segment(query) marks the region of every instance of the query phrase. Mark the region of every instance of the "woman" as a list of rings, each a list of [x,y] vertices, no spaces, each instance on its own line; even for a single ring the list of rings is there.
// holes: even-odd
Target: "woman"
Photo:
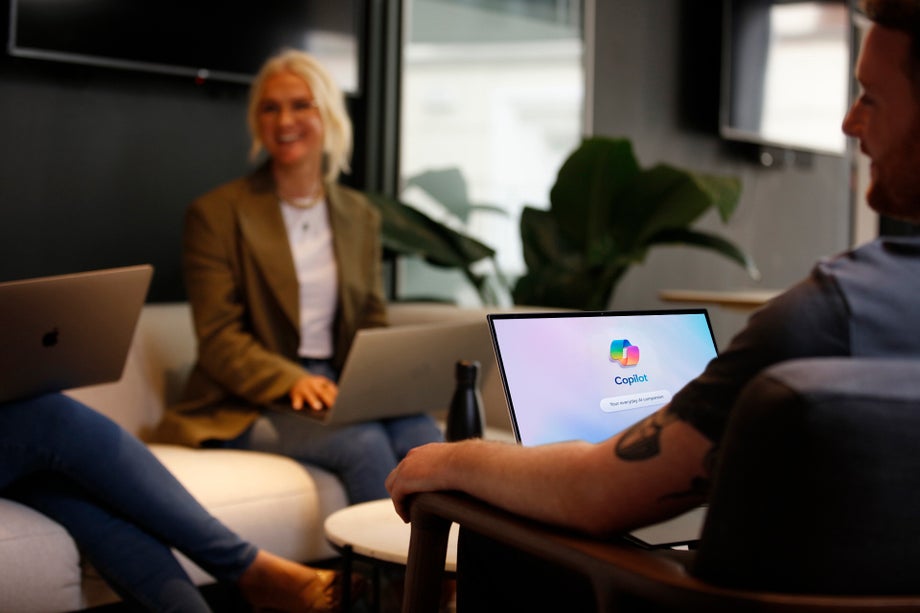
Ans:
[[[281,400],[297,411],[323,410],[336,400],[336,378],[358,329],[387,325],[382,283],[379,214],[362,194],[335,184],[340,173],[348,168],[352,130],[341,93],[328,73],[307,53],[288,50],[267,61],[252,84],[248,116],[253,158],[264,148],[268,160],[250,175],[225,184],[193,202],[186,215],[183,258],[184,276],[198,336],[198,360],[188,383],[185,402],[168,410],[159,430],[161,439],[190,445],[223,446],[280,453],[335,472],[343,482],[351,503],[386,497],[385,476],[412,447],[442,438],[432,418],[422,415],[332,428],[302,415],[265,409]]]
[[[175,547],[220,581],[235,582],[244,598],[256,609],[291,611],[335,611],[334,572],[305,567],[257,549],[237,536],[206,511],[141,442],[106,417],[63,394],[49,394],[0,406],[0,493],[33,508],[62,524],[97,570],[124,599],[150,611],[199,612],[211,610],[169,549]]]

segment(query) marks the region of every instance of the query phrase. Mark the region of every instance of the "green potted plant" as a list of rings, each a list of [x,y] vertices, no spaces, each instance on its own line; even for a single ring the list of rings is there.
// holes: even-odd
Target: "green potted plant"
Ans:
[[[628,140],[593,136],[584,140],[564,163],[551,190],[549,211],[525,207],[521,219],[521,235],[527,272],[516,282],[513,292],[514,303],[601,311],[607,307],[617,284],[631,265],[642,262],[652,246],[666,244],[681,244],[712,250],[745,267],[752,278],[760,278],[752,260],[738,247],[724,237],[692,229],[690,225],[714,206],[724,223],[728,221],[738,202],[741,188],[738,178],[695,173],[661,163],[649,169],[640,168]]]
[[[418,257],[435,266],[459,269],[484,298],[487,293],[486,278],[473,270],[473,265],[481,260],[495,257],[495,250],[469,236],[431,218],[420,211],[392,197],[379,193],[367,193],[368,197],[381,213],[382,221],[382,244],[385,254],[391,256],[411,256]]]

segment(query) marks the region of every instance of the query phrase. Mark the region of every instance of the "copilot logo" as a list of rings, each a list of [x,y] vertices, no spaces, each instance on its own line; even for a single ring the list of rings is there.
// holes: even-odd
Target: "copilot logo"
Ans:
[[[618,339],[612,341],[610,345],[610,361],[619,363],[622,367],[635,366],[639,361],[640,351],[638,346],[631,344],[627,339]]]
[[[621,367],[631,367],[638,364],[640,355],[639,347],[631,344],[627,339],[619,339],[611,341],[610,350],[610,361],[619,363]],[[625,377],[617,376],[613,378],[616,385],[626,385],[631,386],[638,383],[648,383],[648,375],[636,373]]]

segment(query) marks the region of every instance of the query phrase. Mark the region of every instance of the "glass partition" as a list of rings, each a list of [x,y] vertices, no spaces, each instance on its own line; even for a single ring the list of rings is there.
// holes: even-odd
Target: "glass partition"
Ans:
[[[489,278],[484,287],[477,289],[459,271],[434,268],[410,257],[398,260],[397,299],[435,299],[465,304],[510,303],[509,286],[524,270],[519,229],[520,212],[525,205],[548,208],[549,190],[565,157],[577,146],[583,134],[585,80],[582,0],[404,0],[405,36],[402,71],[400,157],[400,199],[431,216],[469,234],[497,251],[494,261],[478,262],[476,271]]]

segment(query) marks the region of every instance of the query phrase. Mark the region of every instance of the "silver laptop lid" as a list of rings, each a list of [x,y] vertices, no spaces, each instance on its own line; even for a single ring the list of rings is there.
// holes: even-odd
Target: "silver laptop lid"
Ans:
[[[483,377],[494,365],[490,335],[484,318],[476,321],[446,322],[369,329],[359,331],[342,372],[337,400],[324,416],[327,424],[342,424],[443,410],[447,408],[455,387],[455,365],[458,360],[477,360],[481,362]]]
[[[0,342],[0,402],[33,395],[118,380],[121,376],[139,315],[145,300],[153,270],[148,264],[0,283],[0,321],[3,327]]]
[[[488,320],[516,439],[523,445],[535,445],[566,440],[601,441],[637,422],[669,402],[673,394],[701,372],[717,352],[707,312],[704,308],[678,310],[606,312],[581,312],[489,315]]]

